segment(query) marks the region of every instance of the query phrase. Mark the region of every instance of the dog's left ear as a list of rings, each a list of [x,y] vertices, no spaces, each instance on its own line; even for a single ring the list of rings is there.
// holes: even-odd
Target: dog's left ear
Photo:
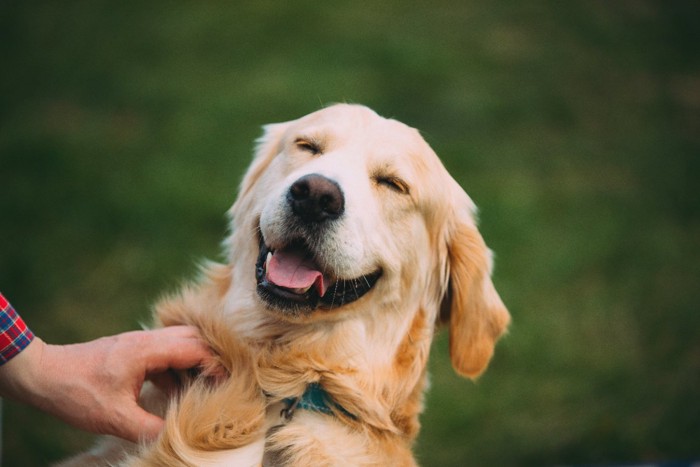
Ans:
[[[510,320],[510,316],[491,280],[492,264],[492,256],[476,226],[474,218],[476,209],[470,198],[459,188],[460,204],[457,208],[448,231],[449,286],[441,311],[440,321],[449,321],[450,355],[454,370],[462,376],[476,378],[485,370],[493,354],[495,343],[506,330]]]

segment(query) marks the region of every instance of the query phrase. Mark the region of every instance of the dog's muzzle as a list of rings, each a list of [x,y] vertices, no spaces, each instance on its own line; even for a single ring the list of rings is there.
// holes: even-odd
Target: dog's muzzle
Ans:
[[[343,278],[334,271],[324,271],[320,264],[334,264],[332,258],[322,258],[326,261],[318,261],[318,253],[308,246],[315,243],[314,238],[327,232],[324,227],[343,217],[345,210],[345,198],[340,187],[335,181],[318,174],[309,174],[300,178],[291,185],[286,195],[286,201],[291,214],[289,232],[301,232],[300,237],[291,238],[284,246],[273,249],[266,244],[262,235],[260,237],[260,249],[256,267],[257,290],[260,297],[273,308],[288,313],[296,314],[307,313],[317,308],[334,309],[359,299],[372,289],[382,274],[381,267],[367,274],[352,278]]]

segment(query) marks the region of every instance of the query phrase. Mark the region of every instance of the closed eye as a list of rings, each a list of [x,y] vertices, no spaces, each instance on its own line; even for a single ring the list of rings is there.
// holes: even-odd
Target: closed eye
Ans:
[[[308,139],[302,138],[297,138],[294,143],[297,148],[305,152],[311,153],[313,155],[317,155],[323,152],[321,145],[317,142]]]
[[[403,194],[410,194],[410,189],[406,182],[400,178],[393,176],[376,176],[375,179],[376,183],[381,186],[384,186],[398,193]]]

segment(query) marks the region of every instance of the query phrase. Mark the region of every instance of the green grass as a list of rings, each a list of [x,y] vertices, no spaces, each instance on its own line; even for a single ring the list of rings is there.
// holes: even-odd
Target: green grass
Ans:
[[[134,328],[148,316],[149,303],[194,273],[199,258],[218,258],[226,229],[225,216],[262,124],[295,118],[334,101],[358,102],[421,129],[445,164],[480,207],[482,232],[497,255],[496,285],[514,317],[510,336],[499,345],[492,367],[476,384],[458,379],[450,369],[443,335],[436,343],[431,364],[432,384],[417,450],[423,466],[558,465],[700,458],[700,171],[700,9],[697,2],[514,2],[348,2],[142,2],[70,1],[57,3],[24,0],[0,3],[0,286],[39,336],[54,344],[85,340]],[[90,444],[92,438],[32,409],[5,401],[3,459],[6,465],[44,465]]]

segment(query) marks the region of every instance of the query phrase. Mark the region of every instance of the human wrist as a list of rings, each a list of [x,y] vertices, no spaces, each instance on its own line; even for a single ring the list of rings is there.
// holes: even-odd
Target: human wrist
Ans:
[[[0,366],[0,395],[6,398],[33,405],[37,405],[43,391],[44,385],[40,383],[42,379],[41,363],[47,345],[40,338],[35,337],[30,344],[11,360]]]

